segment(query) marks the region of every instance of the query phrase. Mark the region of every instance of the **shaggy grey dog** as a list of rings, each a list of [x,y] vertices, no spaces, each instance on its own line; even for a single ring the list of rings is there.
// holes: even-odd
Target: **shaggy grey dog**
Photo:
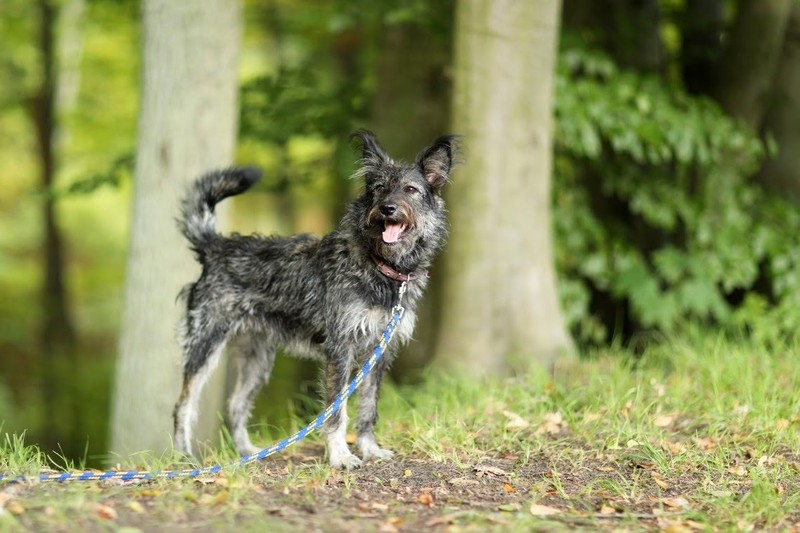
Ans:
[[[191,453],[191,427],[202,387],[228,342],[238,348],[238,378],[228,404],[228,421],[232,437],[240,453],[249,455],[258,451],[248,437],[247,424],[255,395],[271,374],[277,348],[284,348],[293,355],[324,361],[326,397],[329,403],[344,388],[355,367],[363,362],[377,343],[396,303],[401,282],[408,281],[403,303],[406,311],[396,335],[402,345],[412,337],[416,306],[427,284],[427,270],[447,235],[446,212],[441,193],[454,162],[456,136],[441,136],[410,165],[393,161],[370,132],[360,131],[353,135],[361,142],[363,160],[356,175],[364,179],[364,192],[349,205],[338,229],[320,239],[309,234],[286,237],[219,235],[215,230],[214,206],[224,198],[244,192],[260,178],[260,171],[250,168],[235,168],[211,173],[199,179],[184,200],[179,225],[203,267],[201,277],[181,291],[188,307],[181,335],[184,354],[182,391],[174,411],[176,449]],[[325,424],[329,462],[334,467],[348,469],[360,467],[362,460],[391,458],[392,452],[378,446],[374,437],[378,393],[382,375],[399,347],[394,344],[361,386],[357,423],[357,443],[362,459],[351,453],[345,439],[347,420],[345,407]]]

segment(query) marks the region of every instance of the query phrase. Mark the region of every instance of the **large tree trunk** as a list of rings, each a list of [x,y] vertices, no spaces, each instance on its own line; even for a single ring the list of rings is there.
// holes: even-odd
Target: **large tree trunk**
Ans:
[[[199,269],[175,225],[179,202],[191,180],[209,169],[228,165],[232,162],[237,126],[237,71],[241,24],[240,2],[228,0],[208,0],[204,2],[179,2],[168,0],[145,0],[142,5],[143,21],[143,93],[139,121],[132,219],[112,421],[112,450],[126,455],[139,450],[163,451],[169,447],[172,424],[171,413],[180,389],[180,353],[174,334],[182,312],[174,299],[183,285],[197,278]],[[216,381],[208,384],[197,434],[202,440],[214,436],[224,380],[218,375]]]
[[[726,43],[717,78],[716,97],[724,109],[732,116],[741,120],[754,129],[758,129],[765,113],[789,14],[794,0],[740,0],[734,24],[726,38]]]
[[[453,232],[446,248],[440,282],[443,296],[436,354],[442,363],[457,370],[475,374],[498,373],[519,359],[549,369],[558,358],[573,351],[561,314],[557,295],[551,238],[551,192],[553,88],[560,1],[521,2],[516,0],[460,0],[457,5],[455,37],[454,131],[466,137],[466,165],[457,172],[448,198]]]
[[[766,162],[761,172],[760,177],[767,188],[790,198],[800,204],[800,7],[796,3],[792,10],[788,25],[773,89],[772,104],[764,121],[764,129],[775,137],[779,150],[776,157]]]
[[[49,194],[55,178],[56,164],[55,134],[56,124],[55,109],[56,91],[55,34],[57,11],[51,0],[39,0],[37,5],[39,13],[39,46],[42,64],[42,75],[40,87],[33,99],[32,113],[36,132],[41,186],[46,193],[42,204],[44,273],[42,292],[42,302],[41,345],[43,360],[42,394],[46,419],[50,421],[44,436],[45,447],[54,449],[58,444],[67,456],[73,454],[71,432],[75,426],[76,399],[68,394],[68,387],[64,383],[62,369],[73,366],[75,345],[74,330],[69,312],[64,277],[62,241],[56,218],[56,208],[53,196]]]

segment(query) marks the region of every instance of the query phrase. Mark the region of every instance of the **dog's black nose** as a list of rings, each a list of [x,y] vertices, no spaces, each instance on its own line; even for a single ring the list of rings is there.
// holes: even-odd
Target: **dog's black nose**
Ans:
[[[397,210],[397,205],[393,204],[382,204],[379,209],[381,213],[385,216],[392,216]]]

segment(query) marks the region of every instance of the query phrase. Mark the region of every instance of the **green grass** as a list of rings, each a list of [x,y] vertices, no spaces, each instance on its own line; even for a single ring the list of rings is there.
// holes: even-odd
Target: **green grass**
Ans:
[[[662,527],[741,529],[748,527],[778,529],[800,525],[800,352],[796,345],[767,349],[744,340],[707,337],[692,341],[671,341],[652,347],[636,358],[625,354],[596,352],[580,363],[562,367],[552,377],[532,371],[513,377],[475,380],[431,374],[421,387],[386,387],[382,398],[378,440],[398,453],[399,460],[473,476],[472,468],[488,458],[507,461],[510,504],[476,508],[473,500],[496,494],[484,478],[477,493],[460,504],[452,494],[446,504],[426,508],[424,512],[453,513],[455,523],[479,529],[493,523],[512,530],[521,527],[573,528]],[[303,523],[302,512],[290,519],[264,512],[264,495],[286,495],[285,506],[312,510],[324,494],[333,520],[352,515],[353,496],[369,484],[371,493],[392,492],[403,479],[381,479],[372,465],[356,474],[331,472],[320,455],[321,439],[314,435],[310,452],[296,451],[258,467],[233,471],[208,484],[159,481],[143,487],[99,487],[95,484],[20,488],[12,499],[1,497],[10,485],[0,486],[0,502],[17,501],[25,511],[0,513],[0,526],[54,527],[82,512],[98,520],[91,510],[104,501],[132,511],[114,520],[137,525],[137,498],[148,502],[146,517],[187,518],[198,508],[205,523],[258,528],[260,524]],[[52,463],[16,436],[7,435],[0,452],[0,469],[29,475]],[[154,469],[183,466],[166,457],[138,457],[136,465]],[[413,508],[399,507],[387,500],[390,513],[409,523],[420,520]],[[228,461],[236,457],[228,443],[205,458],[207,463]],[[528,510],[532,503],[561,509],[561,513],[548,517],[533,516]],[[269,428],[264,444],[286,432]],[[447,488],[447,474],[437,483]],[[158,491],[158,498],[148,498],[148,491]],[[318,511],[307,520],[321,520]]]

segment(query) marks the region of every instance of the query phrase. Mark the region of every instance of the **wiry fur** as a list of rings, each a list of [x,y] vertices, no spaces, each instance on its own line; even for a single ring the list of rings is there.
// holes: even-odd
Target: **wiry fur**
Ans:
[[[187,311],[182,330],[184,388],[174,410],[176,449],[191,453],[191,428],[200,391],[225,344],[235,344],[239,353],[239,375],[228,405],[228,421],[235,444],[241,454],[257,452],[249,438],[246,427],[254,397],[261,386],[268,381],[278,347],[284,347],[296,356],[314,357],[325,363],[325,388],[328,403],[343,388],[354,369],[373,348],[397,301],[399,283],[378,271],[373,256],[402,273],[412,274],[403,303],[407,309],[394,343],[362,386],[357,421],[358,445],[363,459],[391,457],[392,453],[377,446],[373,432],[377,417],[377,398],[382,375],[400,344],[407,342],[413,332],[416,306],[428,281],[424,274],[446,238],[446,212],[440,189],[448,181],[457,138],[443,136],[422,152],[413,166],[392,161],[370,132],[360,131],[353,135],[361,142],[363,160],[357,175],[364,178],[364,192],[350,205],[337,229],[321,239],[307,234],[287,237],[222,236],[214,230],[214,205],[224,198],[246,191],[261,175],[253,168],[235,168],[211,173],[199,179],[185,198],[179,225],[203,266],[201,277],[184,289]],[[348,469],[360,466],[362,460],[351,453],[345,441],[347,416],[344,410],[325,425],[330,465]],[[387,244],[382,236],[385,224],[402,224],[405,230],[396,242]]]

